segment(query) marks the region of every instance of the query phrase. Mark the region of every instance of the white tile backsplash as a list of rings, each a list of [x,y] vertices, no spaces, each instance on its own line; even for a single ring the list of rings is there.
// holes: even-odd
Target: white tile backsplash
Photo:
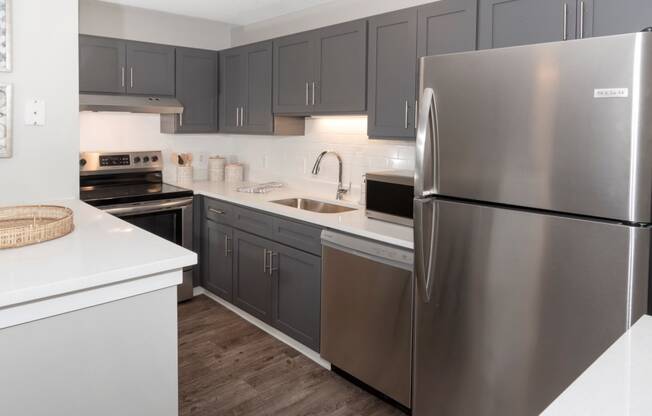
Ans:
[[[316,177],[311,174],[313,164],[320,151],[331,150],[338,152],[343,160],[343,179],[347,185],[350,181],[355,191],[346,199],[357,200],[363,174],[369,171],[389,169],[414,169],[414,142],[394,140],[372,140],[367,137],[367,117],[330,117],[306,119],[306,136],[292,136],[288,137],[231,135],[222,134],[206,135],[166,135],[160,133],[159,116],[155,115],[116,113],[81,113],[81,150],[162,150],[167,164],[164,174],[167,179],[174,178],[175,172],[168,158],[171,152],[193,152],[194,158],[195,176],[206,177],[207,157],[216,154],[228,157],[229,161],[237,161],[247,164],[246,175],[248,180],[256,181],[279,180],[300,186],[333,188],[337,182],[337,159],[329,155],[323,159],[321,173]]]

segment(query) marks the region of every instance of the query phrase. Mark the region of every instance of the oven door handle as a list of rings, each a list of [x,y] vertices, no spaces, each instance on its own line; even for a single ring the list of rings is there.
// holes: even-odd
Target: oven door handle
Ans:
[[[194,198],[184,198],[182,199],[178,199],[145,203],[132,204],[119,206],[119,205],[102,208],[100,207],[104,212],[117,216],[142,214],[156,212],[161,212],[173,210],[186,207],[192,204]]]

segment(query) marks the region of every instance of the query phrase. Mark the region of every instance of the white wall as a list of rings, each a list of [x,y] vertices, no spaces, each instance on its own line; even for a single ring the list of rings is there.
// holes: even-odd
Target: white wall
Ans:
[[[80,0],[79,7],[79,32],[85,34],[119,38],[189,47],[218,50],[229,47],[231,43],[230,36],[232,26],[227,24],[203,19],[182,16],[92,0]]]
[[[78,54],[77,25],[78,5],[77,0],[13,0],[13,72],[0,74],[0,82],[13,84],[14,91],[13,110],[13,159],[0,159],[0,205],[28,202],[44,202],[49,200],[74,198],[78,196],[78,164],[79,132],[78,107]],[[28,126],[24,124],[24,109],[27,101],[36,98],[46,101],[46,125],[41,127]]]
[[[334,1],[271,19],[240,27],[234,27],[231,34],[233,46],[240,45],[295,33],[375,15],[427,3],[431,3],[437,0],[334,0]]]

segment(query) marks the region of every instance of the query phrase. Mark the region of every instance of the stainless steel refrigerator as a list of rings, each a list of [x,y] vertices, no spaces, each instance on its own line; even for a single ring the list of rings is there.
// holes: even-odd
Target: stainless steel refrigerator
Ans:
[[[627,35],[427,57],[421,60],[415,211],[415,269],[417,284],[412,415],[533,415],[539,413],[646,311],[650,265],[650,225],[652,221],[652,33]]]

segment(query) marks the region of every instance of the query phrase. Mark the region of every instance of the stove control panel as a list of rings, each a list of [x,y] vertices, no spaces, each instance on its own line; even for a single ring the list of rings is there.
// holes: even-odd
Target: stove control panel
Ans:
[[[162,155],[162,151],[146,151],[142,152],[86,152],[80,153],[79,165],[81,175],[87,175],[100,174],[110,172],[114,173],[134,171],[161,171],[163,168]]]

